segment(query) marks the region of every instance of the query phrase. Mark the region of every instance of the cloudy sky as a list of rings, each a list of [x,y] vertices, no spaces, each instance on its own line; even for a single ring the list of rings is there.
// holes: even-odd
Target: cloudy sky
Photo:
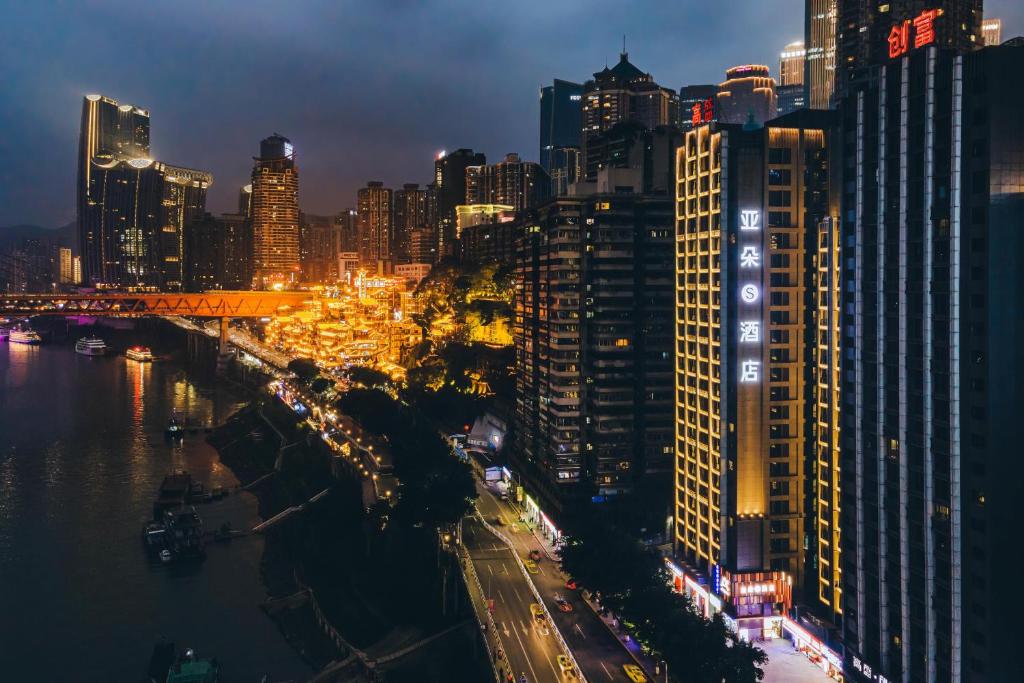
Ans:
[[[430,181],[433,155],[441,148],[472,147],[495,159],[514,150],[529,160],[538,158],[538,88],[556,78],[581,81],[617,57],[625,33],[631,61],[665,86],[721,81],[725,67],[747,62],[768,63],[776,72],[778,53],[787,42],[802,38],[804,0],[375,0],[178,0],[174,2],[0,0],[0,74],[0,226],[28,222],[53,227],[74,220],[77,139],[82,95],[95,92],[151,110],[151,155],[166,162],[212,171],[215,179],[207,207],[216,212],[232,210],[261,138],[278,131],[294,141],[300,168],[300,204],[309,213],[332,213],[353,204],[356,189],[370,179],[392,184]],[[1004,18],[1004,39],[1024,27],[1024,1],[988,0],[986,14]]]

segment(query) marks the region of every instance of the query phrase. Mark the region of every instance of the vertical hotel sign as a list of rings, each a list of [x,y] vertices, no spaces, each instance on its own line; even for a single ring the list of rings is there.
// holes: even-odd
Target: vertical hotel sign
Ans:
[[[763,336],[761,311],[763,259],[762,248],[762,215],[760,210],[740,210],[739,241],[739,266],[738,283],[739,287],[738,336],[739,383],[760,383],[762,375],[762,355],[761,351]]]

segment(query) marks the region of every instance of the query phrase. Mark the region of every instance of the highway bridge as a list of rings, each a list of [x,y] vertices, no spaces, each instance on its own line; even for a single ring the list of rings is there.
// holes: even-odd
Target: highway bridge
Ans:
[[[122,293],[58,294],[0,294],[0,315],[11,317],[41,315],[134,317],[151,316],[180,316],[214,318],[267,317],[287,308],[298,308],[315,297],[314,293],[298,291],[219,291],[203,293]]]

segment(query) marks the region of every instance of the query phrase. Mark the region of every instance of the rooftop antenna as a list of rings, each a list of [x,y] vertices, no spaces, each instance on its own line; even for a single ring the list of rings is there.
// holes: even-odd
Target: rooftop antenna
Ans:
[[[628,55],[628,54],[626,50],[626,35],[624,32],[623,37],[623,45],[622,54],[624,55]]]

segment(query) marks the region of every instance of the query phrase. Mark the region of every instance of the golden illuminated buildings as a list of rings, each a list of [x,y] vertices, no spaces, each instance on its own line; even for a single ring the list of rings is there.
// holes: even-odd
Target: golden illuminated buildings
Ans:
[[[369,181],[366,187],[359,189],[357,197],[357,206],[360,246],[360,256],[364,265],[376,272],[384,264],[390,264],[393,260],[393,234],[394,230],[393,191],[384,187],[381,181]]]
[[[755,123],[761,124],[775,117],[777,112],[777,100],[775,80],[770,76],[768,67],[764,65],[743,65],[730,68],[726,73],[726,80],[719,84],[717,98],[718,109],[717,120],[723,123],[743,124],[752,117]]]
[[[815,367],[819,343],[813,310],[806,304],[817,289],[817,232],[836,218],[826,138],[832,115],[807,110],[774,120],[769,128],[732,125],[703,125],[686,134],[684,145],[677,151],[676,226],[676,539],[678,555],[695,574],[709,577],[711,589],[737,624],[742,637],[770,636],[776,617],[805,591],[817,593],[816,561],[823,558],[834,568],[838,550],[829,536],[820,557],[818,544],[805,551],[804,538],[820,507],[831,525],[838,490],[814,488],[815,506],[808,499],[807,481],[837,477],[831,453],[808,463],[816,438],[810,428],[818,391]],[[827,592],[833,600],[835,583],[830,575]]]
[[[596,182],[599,166],[599,157],[595,155],[595,140],[602,136],[618,123],[626,121],[636,122],[650,129],[663,125],[676,126],[679,122],[679,96],[675,91],[659,86],[650,74],[644,72],[628,61],[628,53],[623,51],[617,64],[593,74],[593,78],[585,83],[583,89],[582,137],[581,160],[583,179],[589,182]]]
[[[788,43],[780,54],[780,79],[776,89],[777,99],[777,115],[783,115],[802,108],[806,107],[805,68],[805,59],[806,51],[802,40]]]
[[[982,27],[983,44],[986,46],[998,46],[1001,42],[1001,35],[1002,23],[1000,18],[983,18]]]
[[[59,262],[59,282],[62,284],[78,284],[75,279],[72,252],[71,248],[60,247],[58,252]]]
[[[804,80],[808,107],[812,109],[830,109],[835,86],[836,64],[836,34],[837,0],[805,0],[805,76]]]
[[[261,141],[260,155],[255,161],[252,178],[251,216],[253,232],[255,269],[253,276],[255,288],[297,283],[300,273],[300,262],[298,190],[298,175],[293,146],[287,138],[275,134]]]

